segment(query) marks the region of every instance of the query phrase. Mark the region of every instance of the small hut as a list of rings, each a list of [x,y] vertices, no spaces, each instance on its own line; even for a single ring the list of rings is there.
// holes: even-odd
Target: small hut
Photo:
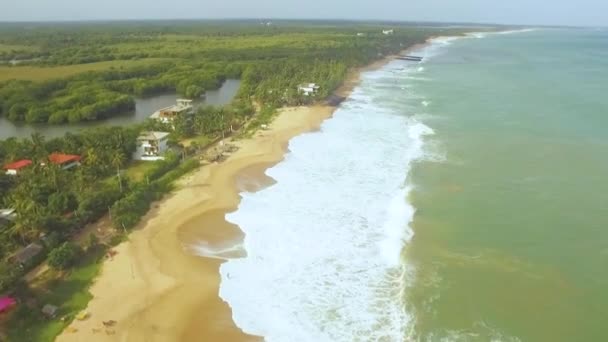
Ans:
[[[46,316],[50,318],[54,318],[57,315],[58,307],[50,304],[46,304],[42,309],[42,313]]]
[[[43,248],[40,244],[32,243],[27,246],[21,249],[14,254],[9,258],[10,261],[21,265],[27,264],[30,260],[42,252]]]

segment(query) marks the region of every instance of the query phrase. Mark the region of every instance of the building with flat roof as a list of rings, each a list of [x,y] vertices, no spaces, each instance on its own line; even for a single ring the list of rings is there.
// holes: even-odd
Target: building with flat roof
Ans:
[[[193,110],[192,100],[184,99],[177,99],[177,103],[174,105],[160,109],[151,116],[151,118],[158,120],[164,123],[169,123],[173,121],[177,116],[184,115],[189,113]]]
[[[163,155],[168,149],[167,143],[170,133],[166,132],[150,131],[142,132],[137,139],[137,145],[136,150],[133,155],[133,159],[136,160],[152,161],[165,159]]]

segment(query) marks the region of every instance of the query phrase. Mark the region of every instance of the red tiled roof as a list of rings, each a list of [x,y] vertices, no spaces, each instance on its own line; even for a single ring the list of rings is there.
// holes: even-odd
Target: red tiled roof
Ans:
[[[5,165],[4,168],[6,170],[18,170],[28,166],[32,164],[32,162],[33,161],[24,159],[25,160],[21,160]]]
[[[49,161],[52,163],[59,165],[65,164],[71,162],[77,162],[81,160],[81,157],[77,155],[70,155],[58,153],[54,153],[49,156]]]

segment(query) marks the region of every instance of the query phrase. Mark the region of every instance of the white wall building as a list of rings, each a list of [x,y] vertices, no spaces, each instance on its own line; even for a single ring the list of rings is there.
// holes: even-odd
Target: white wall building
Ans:
[[[165,132],[142,132],[140,136],[137,139],[137,148],[133,155],[133,160],[153,161],[160,160],[164,160],[163,154],[168,150],[167,144],[169,133]]]
[[[394,34],[394,29],[389,29],[391,30],[384,30],[381,32],[385,35],[390,35]]]
[[[164,123],[169,123],[173,121],[177,116],[182,115],[189,113],[193,110],[193,101],[188,99],[177,99],[176,104],[159,110],[153,114],[152,114],[151,118],[155,119]]]
[[[317,93],[320,88],[321,87],[314,83],[308,83],[306,84],[302,84],[298,86],[298,91],[304,95],[307,96],[313,95]]]

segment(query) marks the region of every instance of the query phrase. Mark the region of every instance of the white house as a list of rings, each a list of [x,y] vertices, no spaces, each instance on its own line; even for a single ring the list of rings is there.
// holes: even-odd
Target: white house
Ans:
[[[307,96],[313,95],[317,93],[320,88],[321,87],[314,83],[308,83],[306,84],[302,84],[298,86],[298,91],[304,95]]]
[[[394,34],[394,29],[389,29],[391,30],[384,30],[381,32],[385,35],[390,35]]]
[[[362,37],[365,36],[365,33],[360,32],[358,33],[357,34],[358,37]]]
[[[140,136],[137,139],[137,146],[136,150],[133,155],[133,160],[140,160],[149,161],[164,160],[163,154],[167,151],[167,144],[168,138],[170,133],[164,132],[142,132]]]

